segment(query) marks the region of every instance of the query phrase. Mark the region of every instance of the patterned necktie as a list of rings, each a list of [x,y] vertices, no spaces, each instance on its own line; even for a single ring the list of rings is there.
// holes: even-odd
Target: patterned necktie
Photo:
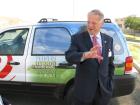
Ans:
[[[95,36],[92,37],[93,41],[93,46],[97,45],[101,46],[100,45],[97,40],[97,37]],[[102,56],[101,54],[101,50],[98,46],[97,51],[97,55]],[[98,62],[101,63],[101,59],[98,58]]]

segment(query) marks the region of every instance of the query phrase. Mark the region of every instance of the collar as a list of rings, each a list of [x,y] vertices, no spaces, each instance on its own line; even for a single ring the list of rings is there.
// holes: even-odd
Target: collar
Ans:
[[[101,39],[101,35],[99,31],[96,36],[97,39]],[[90,34],[91,39],[92,37],[94,36]]]

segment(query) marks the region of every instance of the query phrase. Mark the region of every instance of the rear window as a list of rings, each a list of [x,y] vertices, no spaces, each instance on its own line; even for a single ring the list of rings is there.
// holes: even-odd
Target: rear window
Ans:
[[[111,28],[109,28],[105,27],[107,28],[103,28],[102,27],[101,32],[106,34],[107,35],[111,36],[113,39],[113,40],[114,54],[117,55],[119,55],[123,53],[124,51],[122,44],[119,37],[120,35],[119,36],[120,33],[115,30]]]

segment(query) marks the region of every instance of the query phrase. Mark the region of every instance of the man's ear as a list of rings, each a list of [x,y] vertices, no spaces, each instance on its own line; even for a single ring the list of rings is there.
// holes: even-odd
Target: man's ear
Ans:
[[[104,22],[102,19],[101,26],[102,27],[104,23]]]
[[[104,19],[100,21],[100,29],[102,27],[104,23]]]

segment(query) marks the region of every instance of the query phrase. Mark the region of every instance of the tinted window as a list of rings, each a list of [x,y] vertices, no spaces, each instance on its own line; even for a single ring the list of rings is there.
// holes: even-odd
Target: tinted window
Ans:
[[[117,55],[119,55],[123,53],[124,51],[122,44],[119,38],[120,34],[119,36],[120,33],[116,31],[111,28],[109,28],[105,27],[107,28],[103,28],[102,27],[101,32],[106,34],[107,35],[111,36],[113,39],[113,40],[114,54]]]
[[[36,28],[35,34],[33,46],[33,49],[32,54],[64,54],[64,53],[68,48],[70,44],[70,35],[68,31],[64,28],[38,28],[37,30]]]
[[[0,54],[3,55],[8,55],[6,54],[15,55],[23,55],[24,51],[25,44],[28,32],[28,29],[12,29],[14,30],[9,30],[0,34]]]

